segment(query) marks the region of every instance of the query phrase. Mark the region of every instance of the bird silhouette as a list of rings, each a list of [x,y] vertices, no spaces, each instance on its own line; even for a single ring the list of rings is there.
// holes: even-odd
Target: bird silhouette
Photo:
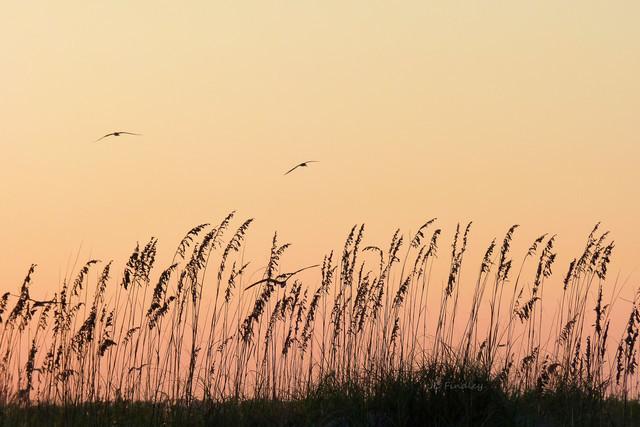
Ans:
[[[309,163],[312,163],[317,162],[319,161],[309,160],[311,161],[306,161],[299,164],[295,166],[286,172],[284,175],[286,175],[290,173],[296,169],[300,167],[307,167]]]
[[[282,287],[286,286],[288,280],[295,275],[301,272],[312,268],[319,267],[319,265],[314,265],[305,267],[293,272],[289,273],[283,273],[279,275],[274,278],[267,278],[257,281],[245,288],[245,291],[249,289],[262,283],[270,283],[274,285],[278,285]]]
[[[103,136],[94,142],[97,142],[102,140],[103,139],[112,136],[130,135],[140,136],[141,134],[129,132],[121,131],[116,131],[107,134]]]
[[[30,297],[26,297],[26,300],[30,301],[33,303],[32,308],[33,309],[43,306],[45,306],[58,303],[59,302],[55,299],[51,300],[37,300]],[[22,296],[9,293],[6,294],[11,296],[20,298]]]

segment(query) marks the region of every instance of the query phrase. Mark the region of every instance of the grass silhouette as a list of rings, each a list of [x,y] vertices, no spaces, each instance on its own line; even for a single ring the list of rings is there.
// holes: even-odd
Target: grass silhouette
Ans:
[[[0,419],[3,425],[72,424],[118,425],[175,424],[204,425],[524,425],[638,425],[637,342],[640,320],[638,292],[624,329],[612,334],[610,317],[615,299],[605,301],[608,268],[615,245],[597,224],[588,236],[584,251],[569,264],[561,282],[561,301],[547,301],[542,293],[556,266],[555,236],[541,235],[523,255],[513,255],[511,248],[518,226],[509,228],[502,240],[494,239],[486,249],[474,282],[463,282],[461,275],[472,227],[458,225],[450,250],[448,274],[440,283],[431,276],[441,250],[441,231],[434,220],[427,221],[410,237],[396,230],[387,248],[364,244],[365,225],[352,227],[340,256],[331,251],[315,269],[302,266],[281,273],[280,263],[290,246],[274,236],[262,279],[251,281],[241,249],[252,222],[251,218],[232,228],[235,216],[232,212],[217,225],[203,224],[191,229],[179,244],[169,266],[156,268],[157,239],[136,246],[117,278],[114,263],[89,260],[71,280],[66,280],[50,300],[33,299],[30,292],[37,266],[31,266],[18,293],[5,293],[0,299]],[[462,312],[460,294],[471,296],[469,311]],[[439,305],[428,304],[430,294],[438,297]],[[551,328],[542,320],[555,315]]]

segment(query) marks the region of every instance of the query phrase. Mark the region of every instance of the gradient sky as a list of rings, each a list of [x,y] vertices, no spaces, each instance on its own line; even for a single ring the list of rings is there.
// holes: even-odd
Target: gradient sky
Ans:
[[[230,209],[257,220],[248,245],[264,256],[274,230],[294,245],[297,261],[310,261],[339,246],[353,223],[367,222],[371,243],[386,243],[397,226],[410,231],[429,218],[438,217],[449,238],[457,221],[475,220],[473,240],[481,248],[515,222],[522,225],[523,246],[542,232],[558,233],[562,261],[574,256],[594,223],[601,220],[617,240],[615,272],[634,275],[640,251],[639,207],[640,111],[640,2],[567,1],[395,2],[362,1],[234,2],[194,1],[7,1],[1,3],[0,29],[0,289],[15,289],[32,261],[40,265],[37,289],[54,289],[78,250],[82,258],[123,259],[137,242],[156,235],[167,254],[192,225],[221,219]],[[131,130],[145,135],[93,143],[96,138],[115,130]],[[322,161],[283,178],[282,173],[295,163],[311,159]]]

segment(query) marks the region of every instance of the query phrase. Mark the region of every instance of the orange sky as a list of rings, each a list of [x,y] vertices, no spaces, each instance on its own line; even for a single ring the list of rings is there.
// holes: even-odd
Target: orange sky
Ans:
[[[79,249],[82,258],[124,259],[137,241],[159,236],[161,249],[170,254],[185,231],[199,222],[218,221],[230,210],[258,219],[247,244],[265,257],[274,230],[293,245],[291,261],[308,262],[339,246],[353,223],[367,222],[371,243],[386,244],[396,226],[410,231],[430,217],[439,217],[447,246],[456,221],[475,220],[473,243],[483,249],[494,235],[501,237],[511,223],[521,223],[522,246],[542,232],[558,233],[562,274],[594,223],[601,219],[617,241],[614,272],[634,275],[640,246],[638,182],[640,87],[640,3],[630,1],[444,2],[302,1],[298,2],[122,1],[4,2],[0,28],[0,289],[16,289],[31,262],[40,264],[35,294],[53,289]],[[93,143],[100,136],[115,129],[142,132],[144,136]],[[309,159],[322,161],[288,176],[281,176],[291,165]]]

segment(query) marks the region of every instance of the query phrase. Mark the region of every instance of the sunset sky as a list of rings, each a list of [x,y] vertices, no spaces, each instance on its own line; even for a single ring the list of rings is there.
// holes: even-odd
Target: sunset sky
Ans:
[[[33,294],[51,293],[75,257],[124,260],[136,242],[157,236],[164,255],[171,253],[186,230],[201,222],[218,222],[231,210],[256,219],[247,248],[266,259],[272,233],[277,230],[282,241],[293,242],[290,263],[314,262],[331,249],[338,249],[353,223],[367,223],[370,243],[385,244],[397,226],[409,232],[431,217],[438,217],[447,246],[457,222],[474,221],[472,243],[479,249],[514,223],[522,224],[518,237],[524,246],[543,232],[557,233],[562,263],[577,255],[593,225],[600,220],[617,241],[613,273],[640,279],[639,197],[640,161],[640,1],[463,1],[303,1],[293,2],[249,1],[7,1],[0,12],[0,289],[16,289],[31,263],[40,265]],[[116,129],[144,134],[93,142],[101,136]],[[283,177],[283,173],[295,164],[309,159],[321,161]],[[630,280],[628,294],[639,284]]]

